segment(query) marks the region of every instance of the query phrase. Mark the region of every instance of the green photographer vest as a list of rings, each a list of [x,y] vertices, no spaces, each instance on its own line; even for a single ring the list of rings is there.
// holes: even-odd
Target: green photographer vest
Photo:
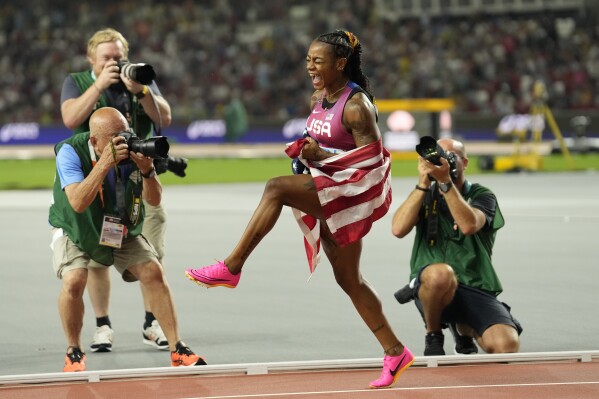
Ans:
[[[142,106],[140,106],[136,97],[128,95],[132,112],[131,115],[130,126],[139,138],[145,139],[153,135],[152,125],[152,121],[145,112]],[[84,93],[94,82],[90,71],[70,73],[75,81],[81,93]],[[110,106],[114,106],[114,104],[109,104],[107,97],[103,93],[94,107],[94,111],[97,109]],[[73,133],[89,132],[89,116],[88,119],[79,126],[74,129]],[[111,88],[106,89],[111,91]]]
[[[454,223],[449,211],[445,212],[439,211],[438,216],[437,238],[435,244],[431,246],[427,239],[427,219],[422,216],[416,227],[416,234],[410,262],[411,270],[410,279],[415,278],[422,267],[433,263],[447,263],[453,268],[459,282],[468,286],[484,290],[497,295],[502,292],[502,285],[492,265],[492,251],[497,230],[504,226],[505,222],[497,203],[495,215],[491,226],[484,228],[472,235],[465,235],[453,228]],[[462,194],[465,201],[469,203],[479,195],[492,192],[488,189],[478,184],[472,184],[467,192]],[[428,201],[430,193],[426,193]]]
[[[81,213],[77,213],[72,209],[65,192],[61,187],[61,182],[58,172],[56,172],[53,190],[53,203],[50,208],[49,215],[49,222],[53,227],[62,228],[65,233],[75,245],[90,256],[94,261],[108,266],[113,264],[113,248],[105,246],[99,244],[104,214],[118,215],[115,197],[113,189],[109,188],[105,178],[103,185],[103,201],[98,193],[88,208]],[[139,204],[135,205],[133,201],[134,192],[142,189],[142,179],[131,179],[127,176],[123,176],[125,187],[126,210],[130,216],[136,206],[141,206],[136,223],[128,228],[127,237],[134,237],[141,233],[144,215],[143,201]],[[93,166],[88,143],[90,136],[89,132],[75,135],[57,144],[55,148],[56,155],[63,144],[70,144],[76,151],[81,161],[84,176],[87,177],[92,170]],[[136,168],[133,173],[139,173]]]

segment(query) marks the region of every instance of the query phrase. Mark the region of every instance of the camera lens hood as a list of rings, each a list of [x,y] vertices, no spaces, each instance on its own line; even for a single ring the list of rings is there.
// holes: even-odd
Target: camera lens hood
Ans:
[[[420,143],[416,146],[416,150],[418,154],[430,162],[436,165],[441,165],[440,157],[447,158],[445,151],[438,145],[436,139],[430,136],[424,136],[420,138]]]

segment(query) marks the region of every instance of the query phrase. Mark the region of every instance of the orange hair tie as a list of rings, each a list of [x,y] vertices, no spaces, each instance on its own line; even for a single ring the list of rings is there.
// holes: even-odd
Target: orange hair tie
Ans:
[[[359,41],[357,38],[352,32],[346,31],[345,32],[349,39],[350,45],[351,45],[354,50],[359,43]]]

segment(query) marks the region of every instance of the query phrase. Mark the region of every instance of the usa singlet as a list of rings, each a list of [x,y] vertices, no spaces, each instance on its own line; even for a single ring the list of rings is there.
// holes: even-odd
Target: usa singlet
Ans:
[[[361,89],[355,82],[348,82],[342,93],[335,103],[332,103],[330,108],[323,108],[324,94],[322,99],[316,102],[312,111],[307,120],[307,130],[309,135],[313,138],[318,141],[319,145],[325,149],[336,149],[344,151],[348,151],[357,148],[351,133],[343,126],[342,118],[345,105],[351,94],[356,88]]]

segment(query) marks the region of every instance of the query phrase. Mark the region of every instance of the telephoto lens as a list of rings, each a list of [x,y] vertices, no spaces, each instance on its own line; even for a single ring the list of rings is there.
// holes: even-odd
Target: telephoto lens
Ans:
[[[440,157],[447,158],[445,151],[439,146],[434,138],[430,136],[423,136],[420,140],[420,144],[416,145],[416,149],[417,153],[430,162],[436,165],[440,166],[441,164]]]
[[[147,157],[154,158],[167,158],[170,147],[166,137],[162,136],[156,136],[143,140],[139,139],[128,142],[131,151],[137,152],[141,153]]]
[[[123,74],[128,78],[132,80],[141,84],[146,85],[150,84],[156,77],[156,73],[151,65],[142,63],[134,64],[121,60],[118,65]]]
[[[170,147],[166,137],[162,136],[157,136],[151,137],[145,140],[141,139],[131,132],[127,131],[118,132],[118,135],[124,138],[126,143],[128,146],[130,151],[142,153],[144,156],[152,158],[167,158]]]

